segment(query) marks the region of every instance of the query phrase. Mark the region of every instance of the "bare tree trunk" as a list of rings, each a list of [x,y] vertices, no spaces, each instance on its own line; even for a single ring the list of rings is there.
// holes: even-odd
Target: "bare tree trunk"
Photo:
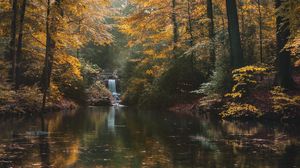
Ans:
[[[189,40],[190,47],[193,47],[194,43],[193,27],[191,12],[191,3],[190,1],[192,0],[188,0],[187,4],[188,18],[188,30],[190,37],[190,42]],[[192,50],[191,57],[191,68],[193,72],[194,69],[194,53]]]
[[[27,0],[23,0],[23,3],[21,8],[20,21],[19,29],[18,42],[16,57],[17,66],[16,69],[16,89],[19,89],[20,81],[20,63],[22,59],[22,55],[23,39],[23,33],[24,21],[26,9],[26,6]]]
[[[174,58],[178,57],[175,55],[177,55],[176,53],[178,38],[179,38],[178,25],[176,13],[176,4],[177,6],[176,0],[172,0],[172,15],[173,31],[173,43],[174,47],[173,50],[173,54]]]
[[[16,33],[17,29],[16,31],[17,24],[16,26],[17,18],[17,0],[13,0],[12,5],[12,12],[11,25],[10,46],[9,44],[10,53],[10,57],[12,60],[12,72],[11,70],[12,76],[12,81],[15,85],[16,83]]]
[[[259,34],[260,50],[260,62],[263,63],[263,41],[262,43],[263,38],[262,27],[262,20],[261,5],[261,0],[257,0],[258,7],[259,17]]]
[[[290,36],[289,21],[284,20],[283,16],[278,15],[276,19],[277,31],[277,56],[278,70],[277,77],[280,85],[285,88],[288,89],[294,89],[295,87],[295,83],[292,77],[291,55],[291,54],[289,50],[285,48],[286,43],[287,44],[289,36]],[[275,1],[276,9],[278,9],[281,7],[283,0],[277,0]]]
[[[46,49],[44,67],[41,84],[42,83],[43,87],[43,96],[42,109],[42,113],[43,111],[44,113],[46,104],[47,94],[49,94],[49,90],[51,79],[54,56],[56,47],[56,43],[53,37],[57,32],[58,25],[59,20],[58,16],[63,14],[61,12],[59,15],[58,9],[60,9],[61,0],[56,0],[54,4],[54,6],[55,10],[51,11],[50,0],[48,0],[47,10],[46,25]],[[50,15],[52,15],[51,19],[50,20]],[[53,15],[57,14],[56,15],[56,16]]]
[[[234,69],[243,66],[243,54],[241,46],[241,42],[240,35],[238,17],[236,3],[236,1],[234,0],[226,0],[226,5],[228,21],[228,25],[229,37],[231,52],[231,67]]]
[[[194,44],[194,40],[193,29],[192,21],[191,10],[191,3],[190,1],[192,0],[188,0],[187,6],[188,18],[188,31],[190,36],[190,40],[189,42],[191,48]]]
[[[214,67],[216,59],[215,49],[215,45],[214,38],[215,38],[214,25],[213,8],[212,0],[207,0],[207,16],[209,20],[208,29],[209,27],[209,36],[211,45],[210,46],[210,62],[212,66],[213,67]]]
[[[42,76],[42,80],[41,81],[43,94],[42,109],[42,114],[45,110],[46,102],[48,86],[48,73],[47,73],[49,65],[49,57],[50,39],[50,28],[49,24],[50,16],[50,0],[47,1],[47,6],[46,23],[46,52],[45,56],[44,67]]]
[[[250,56],[249,57],[248,50],[248,44],[249,46],[248,40],[249,40],[247,36],[246,35],[245,30],[246,32],[245,16],[245,12],[243,8],[245,4],[244,5],[244,0],[238,0],[238,4],[240,9],[241,14],[240,12],[241,20],[240,18],[241,26],[241,34],[240,39],[241,37],[241,43],[242,49],[244,52],[245,53],[244,56],[245,57],[247,61],[245,62],[251,62],[251,59],[250,61],[252,55]]]

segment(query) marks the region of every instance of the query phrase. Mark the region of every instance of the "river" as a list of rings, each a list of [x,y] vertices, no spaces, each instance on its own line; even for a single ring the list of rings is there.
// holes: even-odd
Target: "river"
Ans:
[[[67,167],[90,168],[96,167],[129,168],[151,167],[160,168],[190,168],[194,167],[213,168],[233,167],[253,168],[300,167],[300,132],[296,126],[247,122],[248,123],[221,121],[209,116],[204,115],[198,119],[168,112],[140,111],[129,108],[113,107],[87,107],[71,112],[61,112],[48,114],[41,118],[37,117],[0,118],[0,167]]]

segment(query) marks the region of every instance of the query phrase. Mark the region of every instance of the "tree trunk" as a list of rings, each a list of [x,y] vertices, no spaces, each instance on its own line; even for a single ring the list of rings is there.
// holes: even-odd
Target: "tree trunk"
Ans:
[[[194,44],[194,40],[193,29],[192,21],[191,10],[191,3],[190,1],[192,0],[188,0],[187,4],[188,20],[188,32],[190,36],[190,39],[189,42],[191,48]]]
[[[17,66],[16,67],[16,89],[19,89],[20,81],[20,63],[22,59],[22,55],[23,39],[23,33],[24,21],[26,9],[26,6],[27,0],[23,0],[23,3],[21,8],[20,21],[19,29],[18,42],[16,57]]]
[[[179,38],[178,25],[176,13],[176,4],[177,6],[176,0],[172,0],[172,15],[173,31],[173,46],[174,44],[173,50],[173,54],[174,58],[178,57],[175,55],[177,55],[176,53],[178,38]]]
[[[48,0],[46,22],[46,49],[44,65],[43,73],[42,77],[42,81],[41,81],[43,89],[43,93],[42,112],[46,111],[45,110],[46,104],[47,94],[49,94],[49,90],[51,79],[54,56],[56,47],[56,43],[53,37],[54,36],[56,35],[59,22],[59,20],[58,15],[59,15],[58,9],[60,9],[60,0],[56,0],[53,8],[55,9],[51,14],[51,7],[50,0]],[[51,16],[52,14],[51,19],[50,18],[50,14]]]
[[[287,44],[289,36],[290,36],[289,21],[284,21],[284,19],[282,16],[278,15],[276,19],[277,31],[277,36],[276,34],[277,40],[277,70],[278,68],[277,77],[278,81],[281,86],[287,89],[292,89],[295,87],[295,83],[292,77],[291,55],[291,54],[289,50],[285,48],[286,43]],[[279,9],[282,4],[285,1],[280,0],[276,0],[276,9]]]
[[[209,20],[208,29],[209,27],[209,32],[210,44],[211,42],[210,47],[210,52],[209,50],[210,56],[210,62],[212,66],[213,67],[214,67],[216,59],[215,48],[214,37],[215,39],[214,24],[213,11],[213,7],[212,0],[207,0],[207,16]]]
[[[226,0],[226,5],[228,21],[228,28],[230,45],[231,57],[231,67],[234,69],[243,66],[243,54],[241,46],[241,42],[240,35],[238,17],[236,3],[236,1],[234,0]]]
[[[190,40],[189,41],[190,47],[193,47],[194,43],[193,27],[191,12],[191,4],[190,0],[188,0],[187,4],[188,18],[188,32],[190,36]],[[191,63],[191,69],[193,73],[194,67],[194,54],[193,50],[190,57],[191,61],[190,59]]]
[[[48,86],[48,72],[47,74],[49,67],[49,58],[50,40],[51,37],[50,32],[50,28],[49,24],[50,20],[50,0],[48,0],[47,2],[47,6],[46,23],[46,51],[44,63],[44,67],[42,76],[42,80],[41,80],[43,95],[42,108],[41,112],[43,113],[45,111],[46,101]]]
[[[262,39],[263,41],[262,25],[262,20],[261,5],[261,0],[257,0],[258,5],[259,19],[259,34],[260,50],[260,62],[263,63],[263,44]]]
[[[11,70],[12,76],[12,81],[15,85],[16,83],[16,30],[17,12],[17,0],[13,0],[12,5],[12,12],[11,25],[10,46],[9,44],[10,53],[10,57],[12,60],[12,72]]]
[[[249,57],[250,54],[248,54],[248,48],[249,42],[248,44],[249,38],[245,35],[248,34],[244,31],[246,31],[245,16],[245,10],[242,8],[246,5],[245,4],[244,0],[238,0],[238,5],[240,9],[240,20],[241,28],[240,26],[241,33],[240,31],[241,46],[244,53],[244,55],[243,55],[246,59],[247,61],[243,60],[248,63],[252,62],[249,60],[252,59],[250,55]]]

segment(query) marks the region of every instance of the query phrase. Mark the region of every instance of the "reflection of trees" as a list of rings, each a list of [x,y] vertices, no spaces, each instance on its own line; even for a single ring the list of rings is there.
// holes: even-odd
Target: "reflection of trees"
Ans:
[[[284,154],[286,149],[289,149],[292,145],[297,143],[297,139],[289,136],[275,127],[254,122],[252,123],[232,122],[222,121],[223,129],[226,133],[226,141],[224,141],[224,144],[232,149],[233,153],[232,154],[234,160],[237,165],[246,165],[258,167],[277,167],[278,164],[275,158],[281,157],[280,155]],[[266,159],[261,159],[266,157]],[[273,158],[275,160],[270,160]]]
[[[41,115],[41,131],[39,137],[39,145],[40,151],[41,163],[41,167],[50,167],[50,160],[49,158],[50,152],[48,140],[48,127],[45,123],[44,117],[45,116]]]
[[[140,143],[146,146],[145,140],[155,138],[169,155],[167,155],[174,165],[178,166],[201,167],[231,167],[235,166],[242,167],[246,165],[251,165],[254,167],[263,167],[270,166],[276,167],[277,163],[276,160],[271,159],[272,156],[277,157],[282,154],[285,148],[296,142],[289,142],[294,138],[286,136],[284,132],[277,129],[272,129],[264,125],[260,124],[225,122],[214,121],[214,120],[208,118],[198,121],[192,121],[193,119],[182,117],[179,118],[162,113],[126,113],[126,124],[128,128],[130,137],[133,141],[139,143],[133,143],[134,147],[138,148]],[[269,154],[271,158],[261,159],[267,156],[264,154]],[[261,140],[263,139],[267,139],[267,141]]]
[[[280,165],[296,165],[299,161],[299,157],[296,157],[299,150],[299,139],[287,135],[281,130],[276,127],[268,127],[262,124],[250,123],[229,122],[214,120],[208,116],[200,120],[173,114],[167,113],[143,112],[133,111],[129,109],[116,110],[114,115],[108,112],[114,109],[104,108],[91,108],[89,112],[83,111],[67,113],[61,113],[49,114],[44,117],[44,121],[36,119],[23,119],[17,122],[11,123],[0,123],[0,128],[4,133],[0,134],[0,138],[9,138],[11,130],[15,130],[15,141],[11,142],[17,144],[14,149],[12,148],[0,146],[0,160],[3,152],[11,152],[10,154],[17,154],[13,151],[17,148],[27,152],[20,156],[19,161],[14,161],[14,165],[38,165],[58,167],[95,167],[100,165],[104,167],[214,167],[244,167],[249,164],[252,167],[277,167],[278,163],[276,160],[272,160],[271,157],[281,158]],[[5,126],[9,127],[10,131],[5,131]],[[33,131],[25,134],[28,130]]]
[[[299,159],[299,155],[300,147],[295,145],[291,145],[286,147],[284,152],[282,156],[279,161],[279,167],[291,167],[300,166]],[[298,161],[297,159],[298,156]]]
[[[80,155],[80,149],[81,141],[87,145],[92,142],[97,136],[97,134],[91,134],[91,132],[100,132],[95,129],[101,129],[105,124],[106,113],[93,112],[89,113],[83,112],[69,112],[67,113],[56,113],[48,114],[40,119],[41,118],[29,119],[25,118],[21,120],[15,119],[13,123],[8,121],[4,123],[0,124],[0,129],[4,131],[0,134],[0,139],[6,139],[11,138],[11,130],[17,130],[14,134],[14,138],[20,141],[12,141],[10,145],[2,149],[2,145],[0,145],[0,162],[2,159],[1,155],[5,153],[9,154],[10,160],[14,165],[29,165],[47,167],[51,166],[60,167],[72,166],[77,162]],[[11,157],[11,156],[18,156],[17,160]],[[3,129],[1,129],[2,124],[3,124]],[[8,133],[4,132],[6,129]],[[21,154],[22,151],[25,154]],[[0,167],[4,167],[1,164]],[[12,165],[8,162],[9,165]]]
[[[72,143],[65,144],[65,147],[62,147],[51,145],[52,148],[59,148],[60,150],[61,151],[56,151],[55,154],[51,154],[51,164],[55,167],[71,167],[75,165],[79,158],[80,152],[80,142],[78,139],[74,139],[72,142]]]
[[[170,168],[174,167],[171,160],[170,159],[170,154],[166,148],[163,144],[160,144],[160,142],[154,139],[147,139],[145,143],[145,149],[146,149],[142,156],[143,158],[141,162],[142,162],[142,166],[140,167],[146,167],[144,168],[153,167]]]
[[[32,147],[33,145],[31,141],[30,140],[26,138],[24,132],[28,131],[30,123],[35,122],[34,120],[23,117],[19,118],[1,118],[0,125],[0,131],[1,129],[0,138],[1,142],[0,143],[0,167],[13,167],[17,165],[21,165],[25,163],[27,159],[31,157],[30,155],[32,151]]]
[[[51,149],[59,150],[51,154],[51,163],[55,166],[61,167],[80,166],[80,163],[78,163],[78,159],[86,154],[88,150],[95,140],[99,135],[102,131],[105,125],[105,121],[108,113],[104,113],[97,111],[91,112],[81,111],[74,113],[70,113],[67,115],[55,116],[55,119],[51,118],[48,123],[50,132],[55,134],[50,137],[51,145]],[[55,133],[64,133],[64,136],[56,137]]]
[[[258,123],[254,123],[244,124],[240,122],[231,122],[223,120],[222,123],[223,130],[225,130],[226,134],[233,135],[249,136],[257,134],[260,130],[264,129],[263,125]]]
[[[143,112],[145,113],[134,112],[126,113],[126,123],[129,133],[130,139],[134,142],[132,147],[140,150],[136,152],[139,152],[145,150],[145,154],[141,156],[141,160],[144,164],[151,165],[156,165],[154,164],[165,165],[160,167],[173,167],[173,164],[178,165],[186,166],[188,165],[192,166],[194,164],[195,158],[194,158],[197,151],[198,146],[188,143],[190,141],[189,136],[194,130],[187,128],[192,127],[191,122],[183,118],[182,120],[175,119],[173,116],[167,116],[163,113],[160,115],[156,115],[159,113]],[[155,147],[158,146],[157,149],[150,149]],[[156,164],[154,160],[159,161]],[[151,146],[148,144],[152,142]]]
[[[297,141],[293,138],[288,136],[277,128],[267,127],[260,123],[250,123],[232,122],[222,121],[223,128],[226,132],[228,139],[227,143],[233,146],[235,151],[245,148],[252,148],[252,150],[257,150],[262,152],[267,151],[274,153],[281,153],[285,150],[286,146],[292,145],[294,140],[295,143]]]

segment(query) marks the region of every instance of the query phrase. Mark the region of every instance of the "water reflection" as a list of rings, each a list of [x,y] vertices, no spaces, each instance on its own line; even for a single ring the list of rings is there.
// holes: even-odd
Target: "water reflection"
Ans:
[[[160,167],[164,168],[179,167],[258,167],[300,167],[300,136],[296,129],[283,127],[270,124],[230,122],[217,120],[208,116],[198,119],[162,112],[144,112],[123,108],[89,107],[76,112],[49,114],[40,118],[0,119],[0,167],[126,167]]]
[[[115,108],[117,107],[114,107],[110,108],[107,119],[107,124],[108,130],[112,131],[110,132],[115,132],[115,113],[116,109]]]
[[[43,115],[41,115],[41,131],[37,133],[37,134],[39,138],[40,158],[41,156],[41,167],[49,167],[50,165],[49,155],[50,153],[48,139],[48,125],[46,125],[45,120]]]

